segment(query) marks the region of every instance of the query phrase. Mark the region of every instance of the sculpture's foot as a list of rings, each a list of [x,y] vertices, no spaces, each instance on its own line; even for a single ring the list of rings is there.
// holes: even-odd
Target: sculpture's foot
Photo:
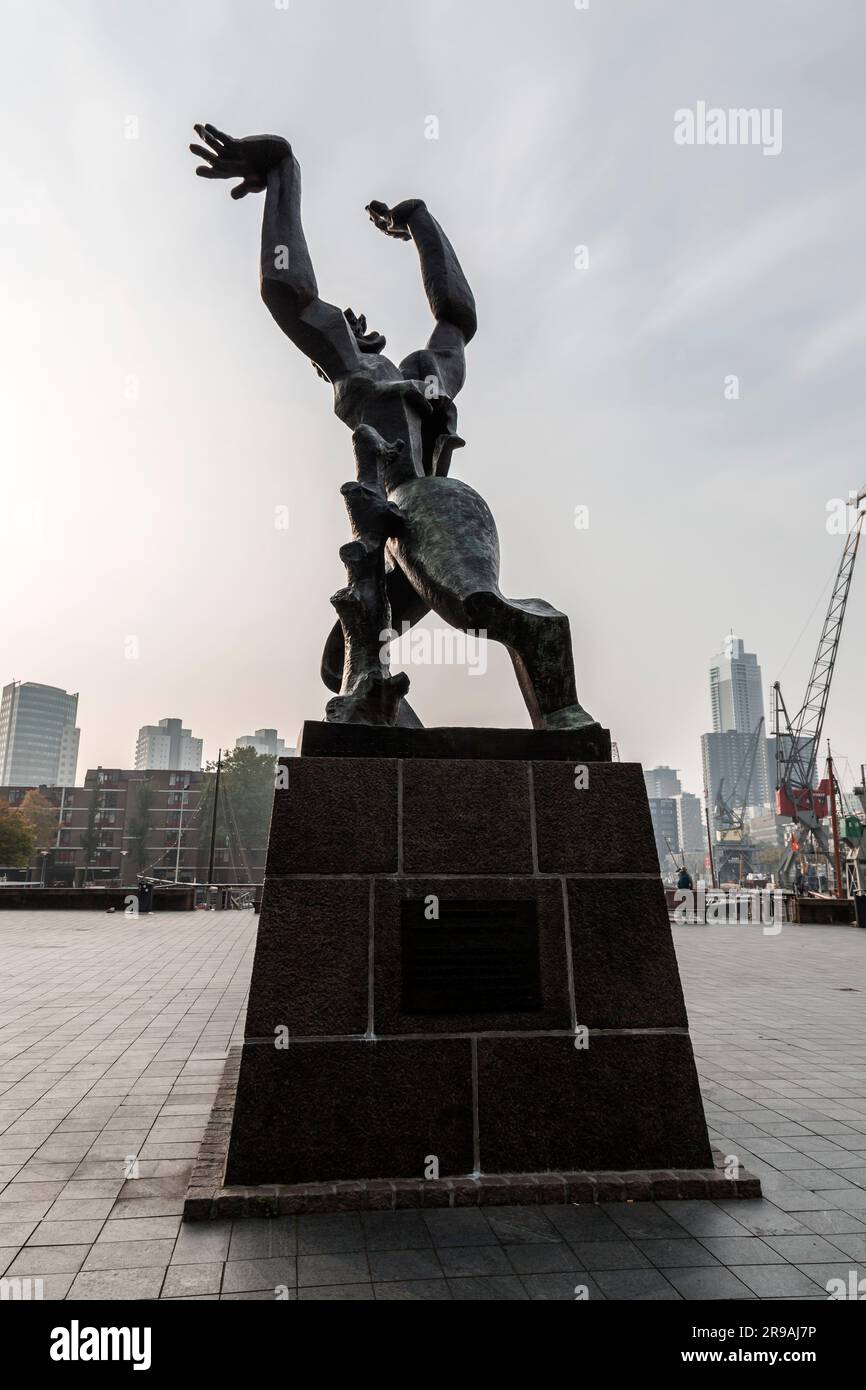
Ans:
[[[518,680],[534,727],[538,729],[602,731],[597,722],[577,701],[569,622],[567,616],[541,599],[510,600],[493,589],[470,594],[463,605],[469,626],[482,630],[488,638],[502,642],[509,650]]]
[[[326,705],[326,722],[344,724],[361,724],[379,726],[394,726],[398,721],[401,702],[409,687],[409,677],[404,673],[389,675],[375,671],[366,673],[356,680],[352,689],[331,699]]]
[[[544,716],[543,728],[562,730],[588,730],[601,732],[601,726],[591,715],[578,704],[575,704]]]

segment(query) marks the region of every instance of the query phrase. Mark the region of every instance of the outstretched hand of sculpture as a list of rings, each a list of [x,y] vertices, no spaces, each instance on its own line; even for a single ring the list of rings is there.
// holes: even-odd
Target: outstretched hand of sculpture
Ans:
[[[213,179],[226,179],[239,178],[243,181],[231,190],[232,199],[240,199],[252,192],[262,192],[266,189],[268,171],[291,154],[291,146],[284,138],[271,135],[258,135],[238,139],[226,134],[210,124],[198,124],[193,127],[207,147],[195,144],[189,146],[191,152],[207,162],[196,169],[197,176]]]

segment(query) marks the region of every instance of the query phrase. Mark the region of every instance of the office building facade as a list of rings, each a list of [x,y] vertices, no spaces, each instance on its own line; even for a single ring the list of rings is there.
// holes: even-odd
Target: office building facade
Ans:
[[[80,731],[76,726],[78,694],[71,694],[60,688],[32,682],[12,682],[3,689],[0,699],[0,785],[46,786],[71,785],[75,782]]]
[[[144,726],[139,730],[135,756],[135,771],[201,771],[203,740],[192,736],[190,728],[183,728],[181,719],[168,718],[160,720],[158,726]]]

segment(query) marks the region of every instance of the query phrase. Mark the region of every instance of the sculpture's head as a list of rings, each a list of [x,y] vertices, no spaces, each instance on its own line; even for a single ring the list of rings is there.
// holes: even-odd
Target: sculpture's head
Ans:
[[[381,353],[386,345],[386,339],[381,333],[367,332],[367,322],[365,316],[356,317],[350,307],[343,312],[347,322],[354,335],[359,347],[362,352],[376,354]]]

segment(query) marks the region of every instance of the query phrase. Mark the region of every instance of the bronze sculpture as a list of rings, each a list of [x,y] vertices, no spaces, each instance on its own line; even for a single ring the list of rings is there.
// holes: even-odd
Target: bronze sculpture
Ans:
[[[195,171],[204,178],[239,179],[232,198],[265,192],[261,255],[261,296],[279,326],[333,387],[336,415],[353,430],[358,479],[342,488],[355,539],[341,550],[350,583],[332,599],[340,619],[327,639],[322,664],[323,681],[337,695],[329,702],[327,716],[332,722],[419,725],[405,698],[408,678],[390,675],[383,641],[390,630],[418,622],[430,609],[461,632],[480,631],[507,647],[535,729],[599,728],[577,699],[568,617],[540,599],[508,600],[499,589],[499,544],[494,518],[478,492],[448,475],[452,453],[465,442],[457,435],[454,399],[465,382],[465,348],[477,330],[474,298],[450,242],[421,199],[409,199],[393,207],[372,201],[366,209],[376,227],[395,239],[414,241],[420,260],[423,283],[436,324],[427,346],[395,364],[384,355],[385,339],[350,310],[343,312],[320,298],[301,220],[300,170],[288,141],[270,134],[236,139],[207,124],[194,127],[203,144],[189,148],[206,162]]]

